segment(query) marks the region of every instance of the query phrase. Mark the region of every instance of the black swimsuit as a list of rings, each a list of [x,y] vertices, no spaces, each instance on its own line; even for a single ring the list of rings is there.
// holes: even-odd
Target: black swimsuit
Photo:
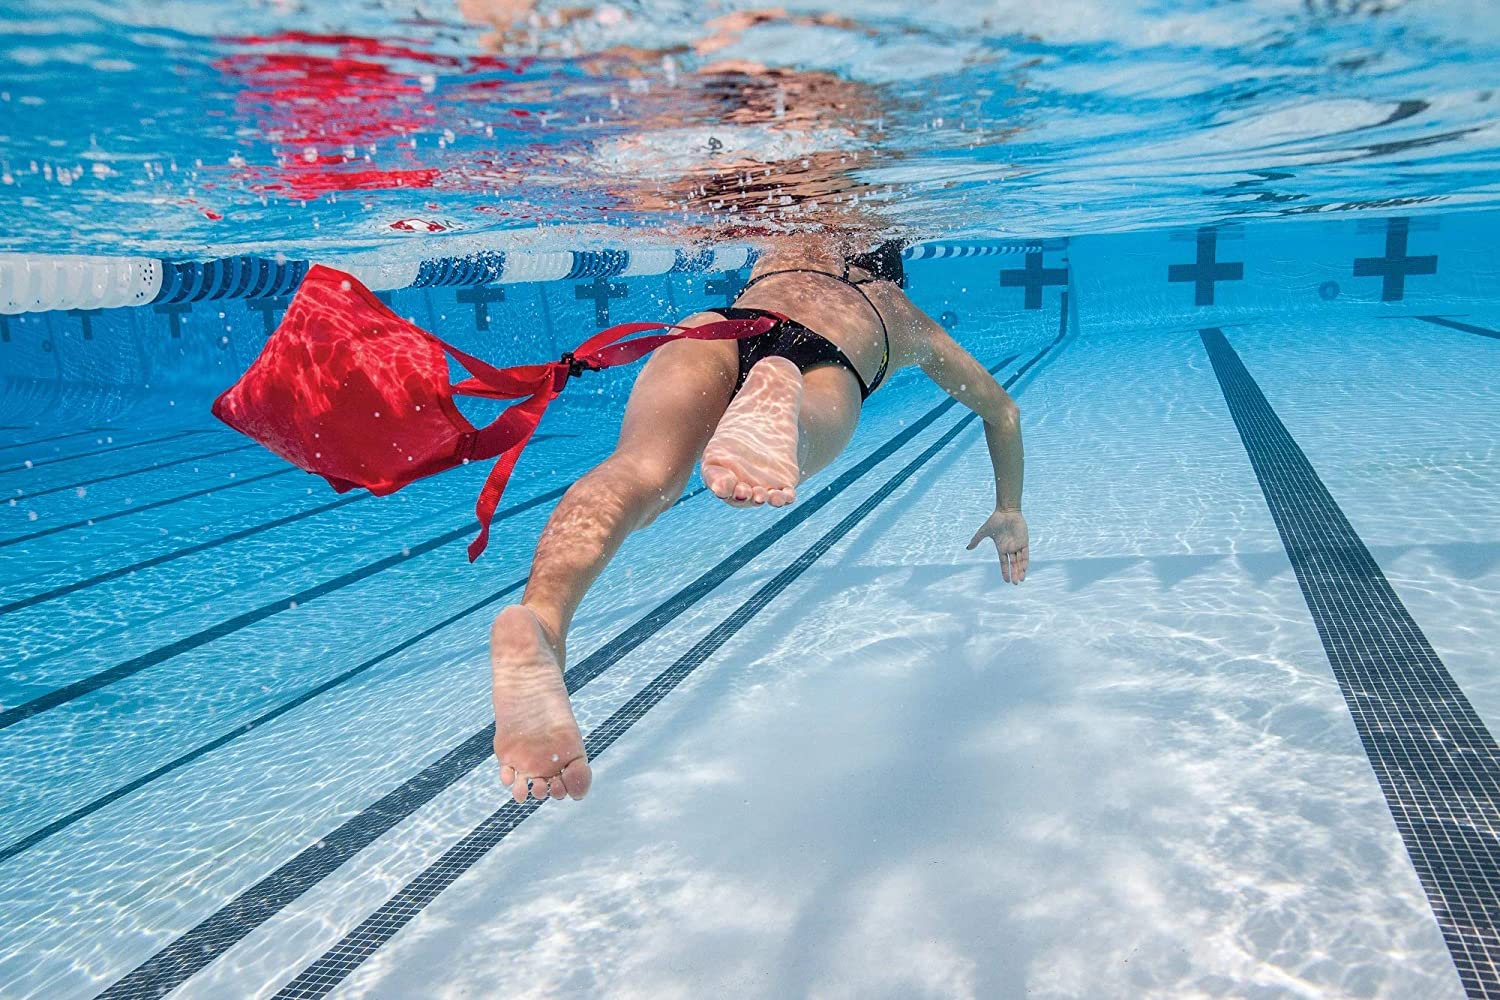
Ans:
[[[832,364],[844,367],[857,379],[863,401],[879,386],[887,373],[890,357],[889,335],[883,316],[866,293],[847,277],[849,263],[845,265],[845,277],[814,269],[789,269],[766,272],[753,278],[741,291],[741,295],[756,283],[774,275],[790,273],[823,274],[847,285],[859,293],[870,306],[880,324],[885,341],[884,353],[874,378],[867,384],[849,357],[832,342],[799,323],[784,319],[762,334],[739,340],[739,373],[735,391],[741,388],[754,365],[766,357],[777,356],[790,360],[803,372],[821,364]],[[751,319],[761,316],[776,316],[772,311],[750,308],[727,307],[711,311],[730,319]]]

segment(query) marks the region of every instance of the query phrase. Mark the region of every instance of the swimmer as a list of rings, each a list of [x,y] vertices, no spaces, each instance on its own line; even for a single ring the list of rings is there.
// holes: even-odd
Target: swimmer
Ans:
[[[491,628],[495,749],[503,781],[516,801],[585,797],[593,777],[563,679],[568,629],[584,595],[629,534],[647,526],[680,498],[696,466],[712,494],[735,508],[794,504],[803,481],[834,461],[853,436],[863,401],[895,371],[915,364],[943,390],[982,418],[995,478],[995,507],[967,545],[971,550],[987,537],[997,545],[1003,580],[1014,585],[1025,579],[1029,560],[1027,527],[1021,511],[1023,459],[1017,407],[1005,388],[901,291],[901,256],[895,243],[862,255],[846,243],[787,237],[763,254],[733,308],[696,314],[682,321],[684,327],[771,310],[789,320],[764,333],[741,341],[684,340],[668,344],[651,355],[632,388],[614,453],[568,488],[538,541],[523,601],[500,612]]]

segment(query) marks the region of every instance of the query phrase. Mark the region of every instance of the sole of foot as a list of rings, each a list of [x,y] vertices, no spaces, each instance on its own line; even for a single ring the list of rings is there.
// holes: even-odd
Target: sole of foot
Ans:
[[[803,386],[802,376],[795,364],[784,358],[772,357],[758,361],[723,415],[704,452],[699,471],[710,491],[734,507],[765,506],[782,507],[794,501],[800,480],[798,457],[799,420]]]
[[[556,644],[534,612],[520,604],[500,611],[491,629],[492,694],[496,720],[495,748],[502,783],[509,787],[516,802],[524,802],[529,795],[539,800],[570,798],[581,799],[588,793],[592,777],[580,732],[567,693]]]

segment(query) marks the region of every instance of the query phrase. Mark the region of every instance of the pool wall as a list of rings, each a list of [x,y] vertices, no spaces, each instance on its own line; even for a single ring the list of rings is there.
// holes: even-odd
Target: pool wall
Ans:
[[[962,341],[966,328],[998,329],[1021,350],[1045,342],[1065,289],[1074,330],[1100,336],[1163,326],[1225,326],[1278,314],[1336,323],[1345,318],[1424,315],[1462,324],[1464,312],[1498,279],[1492,244],[1498,214],[1473,212],[1444,216],[1347,218],[1193,228],[1044,240],[924,244],[907,250],[912,295]],[[198,423],[212,398],[253,361],[308,264],[252,258],[180,263],[10,255],[0,258],[0,424],[90,426],[129,422],[149,426]],[[730,246],[713,251],[588,251],[433,258],[424,262],[383,263],[366,255],[346,263],[401,315],[500,365],[556,357],[597,328],[615,322],[676,317],[731,301],[750,273],[754,251]],[[628,393],[629,379],[598,379],[593,392],[612,401]],[[107,308],[39,308],[59,300],[136,302]]]

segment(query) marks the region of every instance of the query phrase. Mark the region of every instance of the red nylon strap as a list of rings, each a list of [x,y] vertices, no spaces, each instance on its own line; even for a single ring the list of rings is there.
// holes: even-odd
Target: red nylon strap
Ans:
[[[526,397],[474,434],[469,458],[477,461],[499,456],[487,477],[475,506],[481,531],[467,548],[470,561],[477,559],[487,546],[491,522],[518,460],[539,425],[551,401],[557,397],[573,372],[566,361],[499,369],[439,340],[440,346],[473,376],[453,386],[456,393],[477,397],[503,399]],[[657,348],[677,340],[729,340],[755,336],[772,328],[783,318],[772,313],[747,320],[724,320],[691,327],[660,323],[625,323],[608,328],[587,339],[571,356],[590,370],[601,370],[634,362]],[[676,330],[628,340],[631,335],[655,330]]]

